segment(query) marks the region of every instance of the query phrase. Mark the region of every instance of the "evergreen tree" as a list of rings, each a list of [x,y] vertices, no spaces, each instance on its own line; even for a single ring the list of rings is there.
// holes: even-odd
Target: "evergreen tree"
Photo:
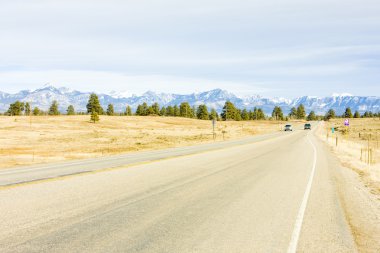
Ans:
[[[277,106],[275,106],[272,113],[272,117],[276,120],[283,120],[284,118],[283,113],[281,107]]]
[[[266,117],[264,111],[260,108],[259,107],[257,113],[258,117],[257,115],[258,120],[264,120]]]
[[[31,108],[29,102],[26,102],[25,105],[25,115],[29,116],[31,113]]]
[[[107,108],[107,112],[106,112],[108,116],[113,116],[114,114],[114,108],[113,104],[109,104]]]
[[[366,111],[363,115],[364,118],[371,118],[375,115],[370,111]]]
[[[10,105],[8,111],[7,110],[7,115],[12,116],[17,116],[21,115],[25,108],[24,109],[25,104],[23,102],[17,101],[11,104]]]
[[[152,113],[150,114],[159,115],[160,115],[160,107],[158,103],[157,102],[155,103],[151,106],[152,108]]]
[[[342,116],[345,118],[353,118],[352,112],[350,107],[347,107],[344,114]]]
[[[35,107],[33,110],[33,115],[36,116],[40,115],[41,111],[40,110],[38,107]]]
[[[208,110],[206,105],[203,104],[198,106],[197,112],[196,114],[198,119],[207,120],[209,119],[209,115]]]
[[[354,118],[360,118],[361,116],[359,112],[360,111],[355,111],[354,116]]]
[[[166,108],[164,107],[162,107],[160,111],[160,115],[162,116],[166,116]]]
[[[126,116],[132,116],[132,111],[130,106],[128,105],[127,105],[125,113]]]
[[[166,109],[166,115],[169,116],[173,117],[174,115],[174,110],[173,106],[171,106],[169,105]]]
[[[229,101],[226,101],[221,114],[222,119],[226,121],[227,120],[236,120],[236,118],[237,110],[233,103]]]
[[[75,111],[73,105],[69,105],[67,109],[67,115],[75,115]]]
[[[194,105],[191,110],[191,118],[197,118],[196,113],[197,111],[195,105]]]
[[[173,116],[178,117],[180,116],[180,110],[176,104],[173,108]]]
[[[93,110],[91,114],[91,116],[90,120],[94,123],[95,123],[100,120],[98,113],[94,110]]]
[[[147,115],[154,115],[155,113],[154,114],[154,110],[153,106],[149,106],[147,111]]]
[[[219,120],[219,116],[217,112],[214,108],[212,108],[209,116],[210,120]]]
[[[147,116],[149,112],[148,110],[148,106],[146,102],[145,101],[142,105],[138,105],[136,112],[136,115],[141,116]]]
[[[257,115],[258,110],[257,107],[254,107],[254,109],[251,113],[250,111],[250,119],[253,120],[257,120],[258,113]]]
[[[179,107],[180,112],[180,116],[182,117],[191,118],[193,117],[192,112],[192,110],[188,102],[182,102],[180,105],[180,109]]]
[[[242,113],[240,109],[236,108],[235,119],[237,121],[241,121],[242,120],[241,116],[241,112]]]
[[[51,115],[59,115],[58,104],[59,103],[55,100],[54,100],[51,105],[49,109],[49,110],[48,114]]]
[[[335,111],[333,109],[329,109],[330,110],[326,113],[325,117],[325,121],[326,119],[327,121],[336,117]]]
[[[307,120],[310,121],[315,121],[317,119],[316,115],[314,111],[311,111],[307,117]]]
[[[303,104],[300,104],[297,109],[297,119],[304,119],[306,115],[306,112]]]
[[[241,115],[242,120],[249,120],[250,119],[250,115],[248,111],[245,109],[243,109]]]
[[[297,118],[297,109],[294,107],[292,107],[290,111],[289,116],[291,119],[296,118]]]
[[[103,114],[103,109],[100,104],[98,97],[95,93],[92,93],[89,98],[88,102],[86,106],[87,110],[87,113],[92,113],[92,111],[95,111],[99,116],[99,114]]]

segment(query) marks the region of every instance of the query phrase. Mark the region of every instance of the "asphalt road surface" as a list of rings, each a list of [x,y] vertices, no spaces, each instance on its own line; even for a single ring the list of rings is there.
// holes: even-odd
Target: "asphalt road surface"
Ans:
[[[311,131],[298,130],[293,132],[281,133],[232,142],[203,145],[189,148],[143,153],[109,158],[81,161],[63,164],[38,166],[2,171],[0,194],[0,252],[168,252],[175,253],[198,252],[356,252],[356,246],[337,193],[336,186],[331,175],[332,168],[325,154],[324,147],[313,135]],[[49,174],[49,170],[55,170],[54,174]],[[68,174],[73,176],[61,177]]]

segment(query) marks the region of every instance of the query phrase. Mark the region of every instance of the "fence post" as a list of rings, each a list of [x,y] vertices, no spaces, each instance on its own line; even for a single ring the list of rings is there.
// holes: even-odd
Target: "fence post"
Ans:
[[[338,136],[336,136],[336,148],[338,145]]]
[[[367,150],[368,152],[368,165],[370,165],[370,143],[371,135],[369,135],[368,140]]]
[[[361,148],[360,162],[361,160],[362,162],[363,149]]]

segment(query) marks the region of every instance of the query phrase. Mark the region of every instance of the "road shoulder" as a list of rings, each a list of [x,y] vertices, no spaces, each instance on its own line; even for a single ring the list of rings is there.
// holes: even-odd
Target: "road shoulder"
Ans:
[[[335,183],[340,203],[341,204],[358,249],[361,252],[380,252],[380,201],[379,196],[372,194],[370,189],[361,181],[359,175],[353,170],[342,165],[341,161],[330,151],[326,144],[317,138],[315,138],[317,144],[323,148],[319,149],[324,153],[328,161],[330,172]]]

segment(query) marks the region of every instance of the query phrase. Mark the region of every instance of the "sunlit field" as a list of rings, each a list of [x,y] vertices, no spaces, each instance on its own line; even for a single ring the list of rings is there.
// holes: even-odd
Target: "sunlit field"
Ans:
[[[95,124],[90,122],[90,116],[39,116],[29,117],[23,116],[15,117],[1,116],[0,121],[0,167],[3,168],[12,166],[96,157],[142,150],[148,150],[182,146],[214,141],[213,134],[212,122],[192,119],[169,117],[137,117],[101,116],[100,121]],[[235,139],[253,135],[279,131],[284,124],[273,121],[256,121],[226,122],[217,121],[215,127],[216,141]]]

